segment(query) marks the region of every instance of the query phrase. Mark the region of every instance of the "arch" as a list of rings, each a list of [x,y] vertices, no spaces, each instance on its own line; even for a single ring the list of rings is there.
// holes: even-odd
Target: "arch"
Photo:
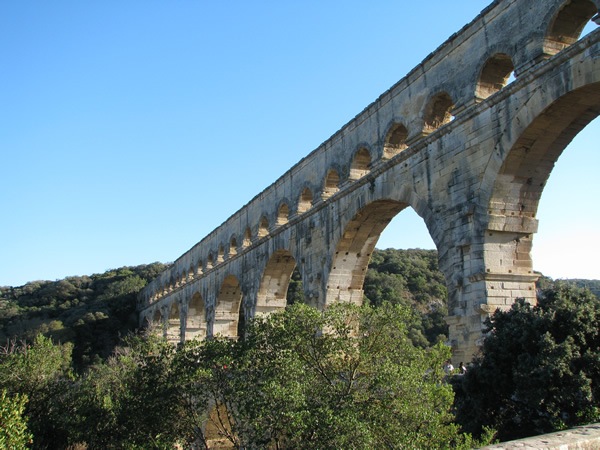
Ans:
[[[224,280],[221,286],[217,299],[217,305],[215,311],[215,317],[213,327],[213,334],[233,338],[238,337],[238,326],[240,307],[242,299],[242,292],[237,278],[232,275],[228,275]]]
[[[388,159],[398,154],[407,147],[406,140],[408,136],[408,131],[406,127],[402,124],[394,124],[390,129],[387,134],[385,139],[383,155],[384,159]]]
[[[161,314],[160,308],[156,308],[152,316],[150,324],[150,329],[153,334],[160,336],[164,336],[164,329],[162,313]]]
[[[212,269],[213,267],[213,256],[212,252],[210,253],[209,254],[206,263],[206,270]]]
[[[364,176],[369,173],[371,164],[371,156],[370,151],[363,147],[358,150],[355,154],[350,167],[349,179],[354,180],[360,179]]]
[[[189,303],[185,331],[185,340],[190,340],[196,338],[200,339],[206,337],[206,315],[205,304],[200,294],[196,291],[193,295]]]
[[[441,92],[430,99],[429,103],[425,109],[424,118],[424,124],[423,133],[428,134],[433,132],[442,126],[453,120],[451,112],[454,107],[454,103],[451,97],[445,92]]]
[[[201,261],[199,261],[196,267],[196,276],[201,276],[203,272],[202,265]]]
[[[258,236],[259,238],[267,236],[269,233],[269,226],[268,219],[264,216],[262,216],[259,225],[258,232]]]
[[[287,303],[287,293],[290,280],[293,272],[296,266],[296,261],[288,250],[278,250],[272,255],[267,264],[263,273],[257,297],[255,315],[266,315],[274,311],[280,310],[285,308]]]
[[[340,178],[338,172],[334,169],[330,169],[327,173],[324,184],[323,192],[322,193],[322,197],[324,200],[330,197],[339,191]]]
[[[510,77],[514,70],[514,66],[511,57],[504,53],[497,53],[488,59],[482,68],[476,88],[475,95],[477,101],[483,100],[497,92],[507,85]]]
[[[594,119],[600,115],[600,83],[595,83],[570,92],[555,101],[538,114],[520,134],[513,143],[502,165],[497,172],[488,206],[488,230],[484,237],[484,260],[490,277],[509,274],[525,276],[533,274],[533,263],[531,253],[533,235],[537,230],[536,213],[543,189],[558,158],[574,137]],[[532,292],[531,296],[535,301],[535,296]]]
[[[219,264],[223,262],[224,260],[224,247],[221,243],[218,248],[217,264]]]
[[[244,235],[242,243],[243,248],[249,247],[251,244],[251,231],[249,227],[247,227],[244,233]]]
[[[189,266],[188,275],[188,279],[187,277],[188,282],[193,280],[195,278],[195,274],[194,270],[193,265],[191,265]]]
[[[287,204],[288,203],[282,203],[279,207],[277,219],[277,225],[283,225],[287,223],[289,219],[289,208]]]
[[[571,0],[565,2],[550,22],[547,34],[544,43],[544,54],[548,56],[552,56],[576,42],[579,38],[583,29],[593,16],[598,13],[598,9],[591,0]]]
[[[363,286],[367,268],[371,255],[380,235],[392,218],[408,205],[394,200],[378,200],[368,205],[359,211],[351,221],[347,224],[337,245],[327,283],[326,303],[339,302],[349,302],[357,304],[361,304],[363,300]]]
[[[237,246],[238,246],[236,237],[234,236],[232,236],[230,240],[229,249],[229,253],[228,251],[229,257],[231,257],[237,254]]]
[[[181,342],[181,312],[178,300],[172,302],[169,312],[169,316],[167,326],[167,332],[166,336],[168,341],[175,344]]]
[[[302,191],[299,201],[297,210],[299,214],[303,213],[307,211],[312,207],[313,197],[312,191],[307,187]]]

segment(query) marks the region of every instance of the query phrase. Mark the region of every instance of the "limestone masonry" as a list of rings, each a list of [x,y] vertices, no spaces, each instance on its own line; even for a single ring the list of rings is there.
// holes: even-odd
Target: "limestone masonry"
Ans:
[[[363,283],[369,259],[381,233],[394,216],[409,206],[423,219],[439,253],[439,263],[448,287],[450,339],[455,360],[469,360],[481,344],[483,320],[497,308],[508,308],[519,296],[535,302],[535,281],[530,250],[538,225],[536,213],[541,193],[557,159],[575,135],[600,114],[600,33],[597,29],[581,40],[579,34],[590,18],[600,25],[600,0],[496,0],[363,111],[183,255],[140,293],[138,308],[141,322],[157,324],[168,339],[175,341],[214,335],[237,336],[239,321],[285,307],[289,278],[296,267],[300,271],[307,300],[319,309],[337,301],[361,303]]]

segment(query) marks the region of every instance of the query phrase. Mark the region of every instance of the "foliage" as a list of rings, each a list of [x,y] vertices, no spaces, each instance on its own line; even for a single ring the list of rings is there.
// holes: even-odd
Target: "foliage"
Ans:
[[[33,340],[39,333],[58,341],[74,343],[73,356],[76,367],[83,368],[100,359],[108,357],[119,341],[120,337],[135,329],[137,322],[135,311],[137,293],[152,279],[167,267],[160,263],[131,267],[125,267],[90,276],[70,277],[56,281],[35,281],[20,287],[0,287],[0,342],[11,340]]]
[[[152,336],[133,336],[126,339],[126,346],[116,348],[113,356],[105,362],[92,366],[88,372],[82,376],[72,392],[73,407],[70,442],[85,442],[89,449],[120,448],[170,448],[189,433],[189,429],[183,420],[178,377],[173,371],[173,361],[176,348],[162,339]]]
[[[495,313],[487,323],[488,331],[480,357],[472,364],[462,382],[458,384],[458,419],[465,429],[476,433],[485,425],[496,428],[502,440],[512,439],[549,432],[600,420],[600,300],[589,292],[568,284],[554,283],[555,289],[544,291],[537,306],[532,306],[522,300],[516,302],[509,311]]]
[[[364,283],[364,291],[366,300],[372,305],[377,306],[386,302],[403,305],[414,309],[418,314],[410,327],[409,334],[414,344],[424,348],[447,340],[448,328],[444,320],[447,313],[447,292],[444,278],[438,267],[437,252],[433,250],[422,250],[418,249],[406,250],[375,250],[372,256]]]
[[[65,409],[65,394],[68,390],[73,377],[70,368],[72,344],[54,345],[49,338],[39,335],[32,344],[18,344],[12,343],[3,349],[0,359],[0,389],[6,390],[10,396],[25,395],[28,399],[25,408],[25,415],[28,420],[29,428],[35,437],[36,448],[44,448],[49,445],[53,446],[66,440],[65,429],[62,423]]]
[[[0,392],[0,449],[17,450],[22,449],[32,442],[32,436],[27,429],[27,424],[23,415],[27,398],[25,395],[21,395],[9,396],[6,390],[2,389]]]
[[[322,313],[305,305],[297,304],[280,313],[253,321],[243,342],[220,339],[187,343],[178,355],[179,365],[177,372],[185,374],[191,407],[196,407],[196,428],[203,443],[225,439],[238,448],[469,448],[473,443],[469,436],[461,435],[452,421],[451,407],[453,398],[451,387],[443,383],[442,363],[449,355],[449,349],[440,345],[428,350],[413,346],[405,324],[411,313],[401,306],[383,305],[378,308],[335,305]]]

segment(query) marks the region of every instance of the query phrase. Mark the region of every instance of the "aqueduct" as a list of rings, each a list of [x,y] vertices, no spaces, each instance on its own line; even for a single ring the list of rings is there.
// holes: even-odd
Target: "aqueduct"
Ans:
[[[600,0],[496,0],[378,99],[178,259],[139,294],[140,322],[156,322],[171,341],[216,335],[237,336],[239,321],[286,307],[286,292],[294,268],[301,273],[305,298],[316,307],[323,308],[335,301],[362,303],[364,277],[371,254],[382,231],[394,216],[409,206],[422,218],[438,250],[440,270],[444,273],[449,296],[449,331],[455,359],[469,360],[480,344],[483,320],[497,308],[507,308],[520,296],[535,302],[535,280],[531,255],[532,239],[537,230],[536,210],[545,184],[558,157],[577,133],[600,114],[600,31],[596,30],[579,40],[583,27],[591,20],[600,25]]]

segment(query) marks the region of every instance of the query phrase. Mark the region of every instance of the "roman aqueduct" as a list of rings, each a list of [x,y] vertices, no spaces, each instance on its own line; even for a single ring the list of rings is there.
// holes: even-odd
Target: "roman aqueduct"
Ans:
[[[285,308],[287,288],[294,268],[301,274],[306,300],[320,309],[336,301],[362,303],[364,278],[371,253],[387,223],[405,208],[412,208],[422,218],[437,248],[440,268],[444,274],[449,295],[449,332],[455,360],[469,360],[481,341],[483,320],[497,308],[507,308],[520,296],[535,302],[535,280],[530,249],[537,229],[536,210],[545,184],[558,157],[577,133],[600,114],[600,31],[595,30],[580,40],[581,31],[591,19],[600,25],[600,0],[496,0],[369,106],[179,258],[141,292],[138,305],[141,323],[154,322],[172,342],[213,335],[238,336],[238,324],[253,316]]]

